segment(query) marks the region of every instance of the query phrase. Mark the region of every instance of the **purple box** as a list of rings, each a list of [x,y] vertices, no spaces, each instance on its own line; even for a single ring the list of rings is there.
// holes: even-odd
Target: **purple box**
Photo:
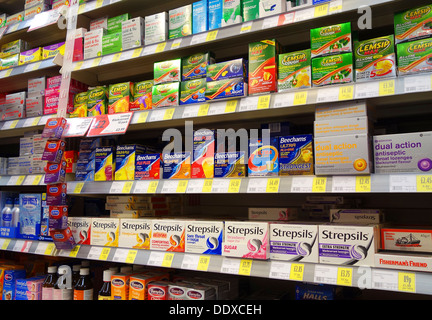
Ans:
[[[76,243],[71,230],[69,227],[63,230],[55,230],[53,229],[50,233],[50,234],[57,249],[62,250],[66,250],[73,249],[76,245]]]
[[[55,184],[47,186],[46,205],[49,206],[63,206],[67,205],[67,184],[65,183],[58,183],[60,184]]]
[[[63,183],[65,180],[67,163],[64,159],[61,163],[47,163],[46,170],[45,169],[46,175],[45,173],[44,183],[46,184],[50,184]]]
[[[68,207],[66,206],[50,206],[49,209],[49,228],[52,229],[63,230],[67,228],[68,226]]]
[[[48,140],[46,144],[44,152],[42,156],[42,161],[45,161],[59,164],[62,160],[66,144],[65,141],[61,140]]]
[[[42,133],[42,138],[55,139],[61,139],[65,128],[68,121],[64,118],[52,118],[47,120],[47,122]]]

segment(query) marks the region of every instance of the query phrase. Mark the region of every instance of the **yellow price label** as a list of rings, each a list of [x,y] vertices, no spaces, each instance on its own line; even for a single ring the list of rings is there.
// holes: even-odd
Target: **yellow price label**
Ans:
[[[417,175],[416,178],[417,192],[432,192],[432,175]]]
[[[174,41],[171,46],[171,49],[175,49],[179,47],[180,47],[181,43],[181,39],[177,39],[177,41]]]
[[[216,39],[218,32],[218,30],[213,30],[215,31],[211,31],[207,34],[206,39],[206,41],[212,41]]]
[[[204,193],[210,193],[212,192],[212,188],[213,180],[211,179],[206,179],[204,182],[203,188],[202,191]]]
[[[411,273],[399,272],[398,275],[398,290],[400,291],[414,293],[416,292],[416,278],[415,273]]]
[[[155,194],[157,190],[158,185],[158,181],[154,181],[150,182],[147,192],[148,193]]]
[[[342,4],[334,6],[333,6],[329,8],[329,14],[337,13],[338,12],[342,11]]]
[[[116,62],[120,60],[121,58],[122,53],[121,52],[119,53],[114,54],[112,61],[112,62]]]
[[[356,192],[371,192],[371,177],[369,176],[357,176],[356,179]]]
[[[299,92],[295,93],[294,97],[294,101],[293,104],[296,105],[303,105],[307,103],[307,91],[302,91],[304,92]]]
[[[352,281],[353,273],[351,268],[338,268],[337,275],[337,285],[348,286],[352,286]]]
[[[162,119],[167,120],[171,120],[173,117],[175,110],[174,108],[170,108],[172,109],[168,109],[165,111],[164,118]]]
[[[200,271],[207,271],[210,261],[210,256],[200,256],[198,263],[197,270]]]
[[[163,43],[159,43],[156,48],[155,53],[159,53],[164,51],[166,46],[166,42],[161,42]]]
[[[271,97],[270,95],[264,95],[266,96],[261,96],[258,98],[258,102],[257,109],[261,110],[262,109],[268,109],[270,105],[270,101]]]
[[[76,194],[80,194],[84,186],[84,182],[81,182],[77,183],[74,189],[73,193]]]
[[[73,258],[77,257],[78,253],[80,249],[80,245],[76,245],[71,251],[69,255],[71,257],[75,257]]]
[[[242,33],[250,31],[252,26],[253,25],[249,24],[245,26],[244,26],[241,28],[240,33]]]
[[[103,260],[106,261],[108,257],[110,252],[110,248],[103,248],[99,257],[99,260]]]
[[[44,255],[51,255],[53,252],[55,248],[55,244],[53,243],[49,243],[44,253]]]
[[[10,127],[8,128],[12,129],[16,128],[17,124],[18,124],[19,120],[13,120],[11,123]]]
[[[138,250],[129,250],[129,251],[126,258],[125,263],[133,264],[137,255]]]
[[[394,79],[392,80],[383,81],[379,82],[379,96],[394,95],[395,93],[395,81]]]
[[[354,86],[343,86],[345,87],[340,87],[339,94],[339,101],[348,100],[352,100],[354,97]]]
[[[100,63],[102,59],[103,58],[98,57],[100,58],[95,58],[92,63],[92,67],[97,67]]]
[[[74,71],[80,70],[83,64],[83,61],[78,61],[80,62],[76,62],[73,68]]]
[[[314,13],[314,17],[320,17],[324,16],[328,14],[329,5],[327,4],[323,4],[325,5],[316,6],[315,9]]]
[[[132,54],[132,58],[138,58],[141,54],[143,50],[143,48],[138,48],[134,50]]]
[[[313,180],[312,188],[312,192],[315,193],[317,193],[326,192],[326,188],[327,178],[325,177],[315,177]]]
[[[138,117],[137,123],[139,124],[140,123],[145,123],[147,120],[149,113],[150,112],[141,112]]]
[[[162,267],[171,267],[174,256],[174,254],[172,253],[166,253],[164,256],[162,263]]]
[[[188,182],[187,180],[180,180],[178,183],[177,190],[176,188],[176,193],[185,193],[187,188]]]
[[[290,273],[290,280],[299,281],[303,281],[304,273],[304,264],[291,264]]]
[[[20,184],[21,186],[26,177],[24,176],[19,176],[17,180],[15,185],[19,186]]]
[[[95,7],[96,9],[102,7],[104,0],[96,0],[96,4]]]
[[[122,193],[127,194],[129,194],[132,188],[134,182],[130,181],[126,182],[125,182],[123,186]]]
[[[240,263],[239,270],[238,274],[240,275],[244,275],[248,276],[251,274],[252,264],[253,261],[248,259],[241,259]]]
[[[235,112],[237,107],[238,101],[239,100],[229,100],[231,101],[227,101],[225,111],[225,113],[230,113]]]
[[[275,193],[279,192],[280,179],[278,178],[269,178],[267,181],[266,193]]]
[[[78,14],[80,14],[84,12],[85,11],[86,3],[82,3],[84,4],[79,5],[78,12]]]
[[[210,104],[203,104],[205,105],[201,105],[198,111],[198,117],[205,116],[207,116],[210,106]]]
[[[39,185],[40,182],[42,178],[42,175],[37,175],[36,177],[35,175],[34,182],[33,180],[32,185]]]
[[[32,126],[37,126],[39,123],[41,119],[41,117],[37,117],[33,119]]]
[[[4,78],[9,77],[13,71],[13,68],[11,68],[7,70],[4,75]]]
[[[1,250],[7,250],[8,247],[11,241],[11,239],[5,239],[5,240],[1,248]]]
[[[228,189],[228,193],[239,193],[240,188],[241,184],[241,180],[239,179],[234,179],[230,181]]]

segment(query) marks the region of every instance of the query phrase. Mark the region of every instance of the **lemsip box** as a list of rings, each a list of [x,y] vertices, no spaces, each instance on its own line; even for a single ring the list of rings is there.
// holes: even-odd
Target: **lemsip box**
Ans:
[[[373,136],[373,142],[375,167],[376,173],[382,174],[403,172],[408,173],[426,173],[432,171],[432,156],[431,152],[432,148],[432,132],[419,132],[413,133]]]
[[[315,175],[333,175],[356,174],[369,174],[373,172],[373,165],[370,138],[367,134],[360,134],[358,135],[346,135],[326,137],[319,137],[314,139],[315,149]]]
[[[270,223],[270,259],[289,261],[296,261],[316,263],[319,263],[318,246],[318,225],[314,224],[298,223],[285,223],[280,222],[276,223]]]
[[[151,234],[152,220],[144,219],[120,219],[120,232],[119,247],[127,248],[144,249],[150,249],[150,242]]]
[[[186,221],[185,246],[185,252],[189,253],[206,254],[210,254],[221,255],[222,251],[223,234],[224,224],[222,221]]]
[[[223,244],[222,255],[224,256],[255,259],[260,259],[265,260],[269,258],[270,249],[269,246],[269,224],[265,222],[235,221],[225,221],[224,236],[225,238]]]
[[[380,244],[379,224],[369,225],[355,225],[323,224],[319,226],[319,263],[326,264],[365,266],[374,266],[374,255],[378,251]]]
[[[173,220],[168,219],[164,220],[152,220],[152,232],[150,240],[150,250],[166,251],[175,252],[184,252],[185,248],[185,221],[179,220]]]
[[[92,218],[91,235],[91,245],[101,246],[118,247],[119,240],[120,220],[115,218]]]

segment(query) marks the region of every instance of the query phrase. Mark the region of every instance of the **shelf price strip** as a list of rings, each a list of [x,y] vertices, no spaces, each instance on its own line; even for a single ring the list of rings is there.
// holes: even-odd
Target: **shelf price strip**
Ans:
[[[278,261],[272,261],[270,268],[269,278],[281,279],[284,280],[303,281],[305,268],[304,264]]]
[[[172,253],[158,252],[152,251],[150,254],[149,259],[147,264],[149,265],[163,267],[171,267],[174,258],[174,254]]]
[[[374,289],[394,291],[398,291],[410,293],[417,293],[416,284],[416,274],[411,272],[402,272],[389,270],[372,269],[372,288]]]
[[[185,254],[182,263],[181,268],[184,269],[200,271],[207,271],[210,261],[210,256],[202,255]]]
[[[221,273],[224,273],[240,275],[250,276],[253,263],[253,260],[247,259],[237,259],[224,257],[223,260],[221,268]]]
[[[314,282],[318,283],[338,285],[347,286],[352,286],[353,274],[353,268],[322,265],[315,265]]]

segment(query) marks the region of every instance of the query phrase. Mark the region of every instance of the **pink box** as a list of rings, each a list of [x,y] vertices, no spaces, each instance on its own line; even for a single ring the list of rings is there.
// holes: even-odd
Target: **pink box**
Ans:
[[[73,58],[73,62],[78,61],[80,61],[84,59],[84,39],[83,37],[79,37],[75,39],[74,51]]]
[[[41,138],[56,139],[61,139],[62,136],[67,123],[67,120],[64,118],[51,118],[47,120],[47,121],[41,136]]]
[[[45,96],[44,115],[56,114],[58,110],[59,98],[60,100],[59,94],[55,94],[53,95]],[[74,94],[69,93],[69,100],[67,106],[67,113],[69,113],[73,112],[73,98]]]
[[[62,77],[60,74],[59,76],[55,76],[53,77],[47,78],[46,88],[48,89],[58,87],[60,87],[62,79]]]
[[[51,238],[52,237],[53,241],[55,244],[56,248],[60,250],[65,249],[72,249],[75,247],[76,243],[70,228],[68,227],[67,229],[61,230],[51,230],[50,233]]]
[[[54,163],[59,164],[62,160],[63,155],[65,150],[66,143],[62,140],[48,140],[46,144],[44,152],[42,156],[42,161],[47,161],[52,163],[48,164]],[[66,162],[65,165],[66,167]]]

